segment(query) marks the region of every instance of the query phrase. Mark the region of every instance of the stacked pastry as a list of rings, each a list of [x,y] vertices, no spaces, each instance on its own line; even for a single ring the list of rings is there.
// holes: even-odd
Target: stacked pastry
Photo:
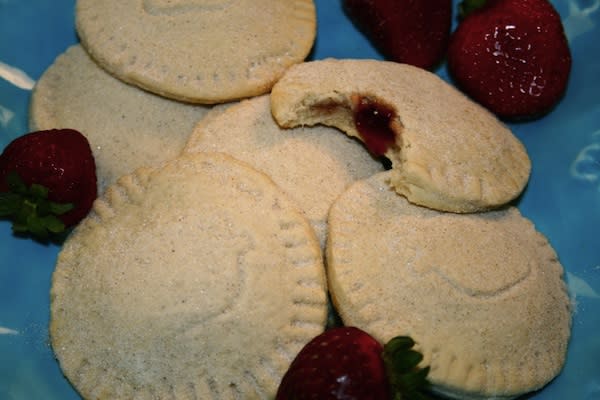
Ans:
[[[329,293],[344,323],[361,327],[383,341],[399,333],[414,336],[430,367],[435,391],[465,398],[508,398],[543,386],[558,373],[564,361],[571,317],[560,265],[547,240],[511,205],[527,184],[531,165],[523,146],[500,121],[429,72],[400,64],[367,60],[331,60],[304,62],[316,37],[316,16],[313,1],[116,1],[78,0],[75,13],[80,42],[61,55],[39,80],[31,102],[32,129],[72,127],[87,135],[96,156],[101,195],[90,214],[68,238],[58,258],[51,291],[51,344],[66,376],[85,399],[135,398],[273,398],[279,381],[298,350],[326,326]]]
[[[432,74],[410,66],[370,60],[324,60],[293,66],[272,89],[272,110],[277,121],[284,126],[323,124],[335,126],[384,154],[392,163],[392,168],[351,185],[332,205],[329,215],[326,253],[328,284],[332,300],[344,323],[362,328],[383,343],[400,334],[415,337],[425,365],[429,365],[433,392],[459,399],[509,399],[543,387],[558,374],[564,364],[571,323],[570,304],[563,276],[563,268],[548,241],[511,203],[525,188],[532,167],[523,145],[495,117]]]

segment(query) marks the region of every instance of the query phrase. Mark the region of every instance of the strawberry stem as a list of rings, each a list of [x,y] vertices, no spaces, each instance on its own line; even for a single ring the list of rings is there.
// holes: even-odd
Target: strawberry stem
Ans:
[[[384,347],[383,354],[383,359],[390,384],[393,400],[425,400],[430,398],[423,392],[430,385],[426,378],[429,371],[429,366],[422,368],[417,365],[423,360],[422,354],[412,349],[415,344],[414,340],[407,336],[397,336],[389,341]]]
[[[470,14],[486,5],[487,0],[462,0],[458,6],[458,14],[459,20],[463,19]]]
[[[30,234],[36,238],[42,240],[46,240],[52,237],[54,238],[65,231],[65,224],[57,217],[71,210],[74,206],[70,203],[58,203],[48,200],[48,189],[41,185],[37,184],[33,184],[28,187],[15,172],[8,174],[6,178],[9,191],[0,193],[0,218],[4,218],[12,220],[12,228],[14,233],[21,234]]]

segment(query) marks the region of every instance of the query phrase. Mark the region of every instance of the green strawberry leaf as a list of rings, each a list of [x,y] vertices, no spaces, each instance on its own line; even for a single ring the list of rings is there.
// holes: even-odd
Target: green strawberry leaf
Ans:
[[[27,193],[27,188],[25,184],[21,179],[16,172],[12,171],[8,173],[6,178],[8,187],[11,192],[22,195]]]
[[[458,15],[459,19],[463,19],[470,14],[475,11],[483,7],[487,2],[487,0],[464,0],[459,3],[458,8]]]
[[[47,199],[48,195],[48,189],[43,186],[39,184],[37,184],[33,183],[29,188],[28,194],[34,199]]]
[[[21,196],[17,194],[9,192],[0,193],[0,217],[6,217],[12,215],[19,209],[21,200]]]
[[[56,233],[61,233],[65,230],[65,226],[63,222],[59,219],[53,215],[48,215],[40,219],[43,225],[49,232]]]
[[[56,203],[48,200],[48,188],[34,183],[28,187],[14,171],[6,176],[9,192],[0,193],[0,218],[11,219],[13,232],[22,235],[30,235],[39,240],[45,241],[49,239],[64,239],[66,227],[58,217],[74,208],[73,203]]]
[[[411,370],[417,366],[423,359],[423,358],[422,354],[418,352],[413,350],[410,350],[406,352],[404,360],[405,360],[405,365],[407,369],[407,370]]]
[[[71,203],[64,203],[48,202],[49,206],[49,213],[55,215],[61,215],[73,209],[74,205]]]
[[[425,400],[430,398],[423,392],[428,388],[429,384],[427,378],[430,368],[426,367],[421,368],[417,365],[423,360],[423,355],[417,351],[412,349],[416,344],[413,339],[407,336],[399,336],[392,339],[384,346],[383,355],[382,355],[390,383],[394,400]]]
[[[35,215],[29,215],[27,218],[27,231],[31,233],[38,238],[43,239],[48,239],[48,232],[45,228],[41,218]]]

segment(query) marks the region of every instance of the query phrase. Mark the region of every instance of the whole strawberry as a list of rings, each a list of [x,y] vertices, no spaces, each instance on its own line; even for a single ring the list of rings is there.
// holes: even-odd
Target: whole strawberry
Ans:
[[[389,60],[413,65],[427,69],[431,69],[440,63],[445,54],[447,48],[452,18],[452,0],[344,0],[343,4],[346,14],[381,53],[385,57]]]
[[[0,217],[13,219],[13,229],[16,233],[31,234],[39,239],[45,239],[53,235],[62,233],[65,228],[75,225],[88,213],[97,195],[96,168],[90,145],[85,137],[75,129],[56,129],[29,133],[12,141],[0,155]]]
[[[512,120],[537,118],[549,112],[562,97],[566,89],[571,67],[571,54],[559,15],[552,5],[546,0],[464,0],[461,7],[468,12],[451,37],[447,57],[449,72],[459,87],[472,98],[502,118]],[[481,8],[475,3],[482,3]]]
[[[314,399],[324,400],[343,399],[365,400],[404,399],[417,400],[427,398],[419,391],[426,382],[425,378],[429,368],[419,369],[416,365],[423,359],[420,354],[411,349],[414,343],[409,337],[398,337],[393,339],[384,347],[367,333],[355,327],[338,327],[326,331],[309,342],[296,356],[282,380],[277,393],[276,400],[291,400]]]

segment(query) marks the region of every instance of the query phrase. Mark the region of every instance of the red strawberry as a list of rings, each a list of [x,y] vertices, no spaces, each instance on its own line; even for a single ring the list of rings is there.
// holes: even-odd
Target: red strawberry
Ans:
[[[29,133],[18,138],[11,142],[0,155],[0,216],[13,218],[13,230],[18,233],[31,233],[38,238],[45,239],[52,233],[61,233],[64,228],[75,225],[88,213],[97,194],[96,167],[90,146],[86,138],[77,131],[69,129],[56,129]]]
[[[447,57],[449,71],[459,87],[476,101],[480,103],[502,118],[509,119],[536,118],[550,111],[563,95],[566,89],[571,67],[571,55],[559,14],[547,0],[465,0],[462,5],[464,9],[476,8],[463,19],[451,37]],[[484,4],[482,8],[471,7],[471,1],[477,1]]]
[[[445,54],[449,37],[452,17],[452,0],[344,0],[343,3],[346,14],[382,54],[386,58],[393,61],[410,64],[427,69],[431,69],[439,63]]]
[[[419,390],[426,382],[425,378],[429,368],[420,369],[416,367],[423,357],[412,349],[414,342],[409,337],[398,337],[393,339],[384,347],[366,332],[354,327],[338,327],[326,331],[309,342],[296,356],[282,380],[277,393],[276,400],[297,400],[308,399],[331,400],[335,399],[376,400],[392,399],[392,395],[400,394],[403,399],[423,399],[427,398]]]

